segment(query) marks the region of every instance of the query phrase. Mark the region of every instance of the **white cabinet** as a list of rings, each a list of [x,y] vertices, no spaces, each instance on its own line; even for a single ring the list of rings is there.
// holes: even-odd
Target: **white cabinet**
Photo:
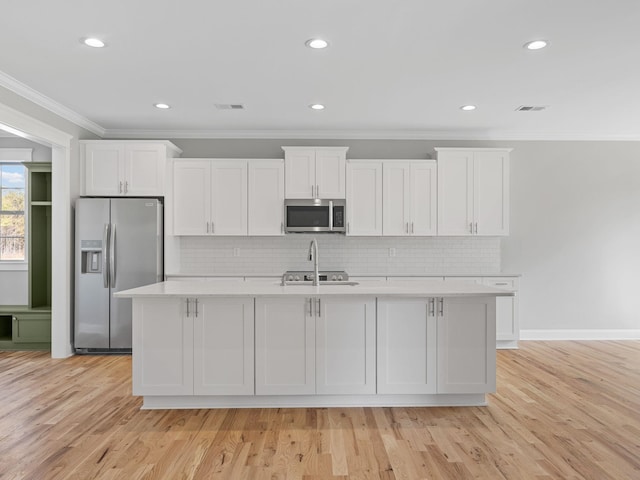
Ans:
[[[285,153],[285,198],[302,199],[314,198],[335,199],[345,199],[345,175],[346,153],[349,147],[296,147],[282,146]]]
[[[436,235],[437,231],[436,213],[437,191],[436,177],[437,173],[437,165],[435,161],[429,160],[421,161],[383,161],[383,236],[403,236],[414,235],[419,236]]]
[[[438,155],[438,235],[509,235],[509,153],[512,149],[466,149],[436,148]]]
[[[256,298],[256,395],[335,394],[375,394],[375,299],[310,298],[297,297],[293,298]]]
[[[190,314],[194,323],[194,383],[193,394],[198,395],[254,395],[254,321],[253,298],[223,298],[219,299],[203,298],[190,299]]]
[[[247,161],[228,159],[182,159],[174,163],[173,176],[173,235],[247,235]]]
[[[376,394],[376,304],[373,298],[359,300],[351,298],[319,298],[313,300],[316,312],[316,394]]]
[[[496,336],[498,348],[516,348],[519,337],[519,299],[518,295],[519,283],[517,278],[513,277],[484,277],[483,284],[489,286],[514,292],[516,296],[502,297],[496,297]]]
[[[291,298],[255,298],[255,326],[256,374],[255,387],[257,395],[266,395],[315,394],[315,319],[312,302],[308,298],[300,297]]]
[[[346,203],[347,235],[362,236],[381,236],[383,231],[382,221],[383,217],[382,207],[383,195],[382,183],[383,169],[382,161],[370,160],[348,160],[346,170],[346,179],[347,183],[346,192],[347,199]]]
[[[437,339],[436,332],[435,299],[419,298],[398,299],[378,298],[377,343],[378,349],[377,372],[377,394],[436,394],[437,382]]]
[[[283,160],[248,160],[248,235],[262,236],[271,235],[284,235],[284,164]]]
[[[133,394],[141,395],[252,395],[254,391],[254,323],[252,298],[142,298],[133,300]]]
[[[437,316],[437,335],[438,393],[481,393],[496,392],[496,328],[495,324],[496,306],[495,297],[451,297],[437,300],[436,304]]]
[[[181,152],[176,146],[169,142],[111,141],[88,141],[80,141],[81,149],[81,166],[83,182],[82,191],[84,195],[93,196],[161,196],[165,194],[164,184],[166,159],[178,156]]]
[[[187,304],[184,299],[174,298],[134,298],[133,303],[133,335],[132,382],[134,395],[193,395],[193,317],[187,314]]]

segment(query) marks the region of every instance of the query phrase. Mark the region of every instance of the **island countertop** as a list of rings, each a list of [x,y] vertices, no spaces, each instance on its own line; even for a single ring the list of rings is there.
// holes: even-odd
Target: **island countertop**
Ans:
[[[116,297],[128,298],[173,297],[277,297],[287,296],[294,297],[349,296],[361,296],[428,297],[487,296],[514,296],[513,292],[487,286],[459,281],[444,282],[433,280],[398,282],[391,284],[380,282],[361,282],[356,285],[289,285],[283,286],[275,280],[272,284],[262,284],[245,282],[214,283],[198,281],[167,281],[122,291],[115,294]]]

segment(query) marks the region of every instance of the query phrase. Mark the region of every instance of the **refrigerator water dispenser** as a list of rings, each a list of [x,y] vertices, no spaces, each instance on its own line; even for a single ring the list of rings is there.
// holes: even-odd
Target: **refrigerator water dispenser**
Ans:
[[[81,240],[81,274],[94,273],[102,273],[102,240]]]

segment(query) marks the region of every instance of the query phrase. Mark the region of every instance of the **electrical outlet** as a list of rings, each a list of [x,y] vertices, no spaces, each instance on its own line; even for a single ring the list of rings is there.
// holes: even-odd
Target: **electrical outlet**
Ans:
[[[239,257],[240,255],[240,249],[236,247],[237,248],[233,248],[233,256],[235,257]]]
[[[389,248],[389,257],[395,257],[396,255],[396,248]]]

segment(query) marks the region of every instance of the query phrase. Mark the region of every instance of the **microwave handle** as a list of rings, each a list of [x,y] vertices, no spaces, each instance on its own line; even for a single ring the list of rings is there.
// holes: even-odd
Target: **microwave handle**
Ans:
[[[333,201],[329,201],[329,231],[333,231],[333,214],[334,216],[333,207]]]

